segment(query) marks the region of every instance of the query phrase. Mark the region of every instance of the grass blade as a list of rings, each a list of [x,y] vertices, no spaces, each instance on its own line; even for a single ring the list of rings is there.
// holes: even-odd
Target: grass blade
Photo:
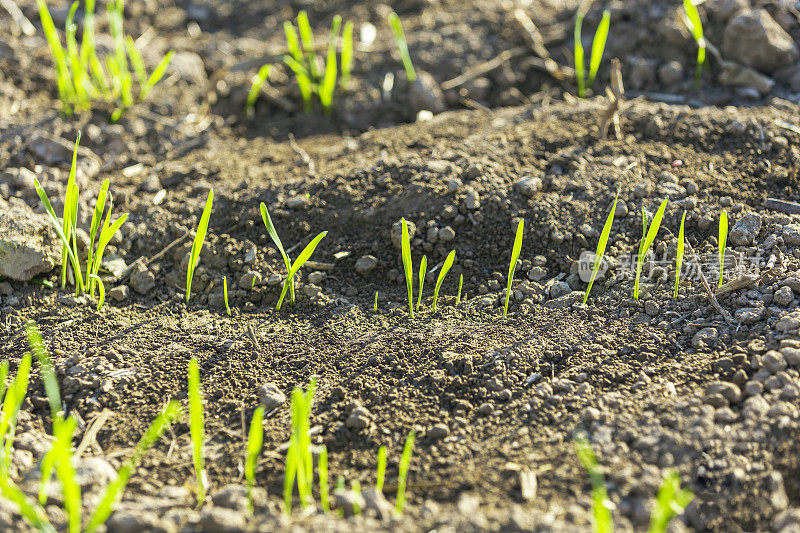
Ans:
[[[374,296],[373,309],[373,313],[378,313],[378,291],[376,291]]]
[[[464,273],[460,274],[458,290],[456,298],[456,303],[457,305],[461,303],[461,299],[463,284],[463,274]]]
[[[227,281],[226,277],[223,277],[223,295],[226,312],[226,313],[229,317],[231,315],[231,311],[229,305],[228,298],[228,294]]]
[[[103,306],[105,301],[105,297],[106,293],[103,281],[98,275],[94,274],[90,274],[89,278],[93,288],[95,282],[97,284],[99,291],[98,304],[96,310],[100,311]]]
[[[98,242],[97,250],[94,259],[92,274],[97,275],[101,264],[104,251],[111,239],[119,230],[123,224],[127,221],[128,213],[125,213],[118,218],[114,223],[109,226],[108,225],[111,213],[109,209],[105,224],[106,226],[101,233]]]
[[[63,249],[66,250],[72,269],[79,272],[80,268],[77,257],[74,253],[65,234],[64,234],[62,225],[58,220],[51,204],[44,190],[38,180],[39,179],[34,178],[34,185],[37,193],[44,206],[51,223],[62,242]],[[63,268],[66,269],[66,260]]]
[[[410,466],[411,457],[415,439],[415,433],[413,429],[407,436],[399,464],[398,483],[395,510],[396,514],[401,514],[405,505],[406,499],[406,494],[407,478]]]
[[[310,76],[307,70],[302,64],[292,57],[287,55],[283,59],[284,63],[295,73],[295,77],[304,103],[304,110],[307,114],[311,112],[311,108],[312,84]]]
[[[86,533],[93,533],[104,524],[113,511],[116,503],[120,500],[130,478],[137,468],[146,452],[150,449],[161,436],[168,426],[172,424],[181,414],[181,405],[175,401],[170,401],[153,421],[136,446],[132,455],[123,464],[117,474],[117,478],[107,486],[99,503],[95,509],[86,527]]]
[[[110,183],[108,179],[104,179],[100,189],[93,214],[90,227],[90,241],[87,262],[87,274],[90,275],[93,273],[93,259],[95,242],[98,230],[102,221],[104,211]],[[93,290],[93,284],[90,280],[89,285],[91,294]]]
[[[265,204],[262,202],[260,205],[260,210],[263,222],[269,235],[283,258],[287,273],[287,280],[291,271],[292,265],[291,261],[287,254],[277,233]],[[290,299],[293,304],[295,300],[294,284],[292,280],[290,287]]]
[[[387,447],[383,445],[379,447],[377,456],[376,479],[376,483],[375,487],[378,492],[382,492],[385,480],[386,467],[387,461]]]
[[[399,51],[406,75],[407,80],[413,83],[417,78],[416,74],[410,55],[405,35],[400,18],[394,11],[389,16],[389,22],[394,34],[396,43]]]
[[[56,530],[49,521],[46,513],[43,508],[25,494],[10,478],[7,473],[3,472],[0,475],[0,491],[4,497],[15,504],[19,513],[28,524],[41,533],[56,533]]]
[[[199,261],[200,254],[208,227],[213,203],[213,189],[210,189],[207,199],[196,233],[190,253],[190,258],[187,271],[186,290],[186,294],[185,298],[187,305],[190,300],[192,280],[195,269]]]
[[[312,255],[320,241],[327,235],[327,230],[318,234],[303,250],[292,265],[287,278],[284,283],[282,291],[275,310],[280,310],[281,306],[289,286],[293,284],[294,277],[303,265]]]
[[[254,510],[254,505],[252,493],[255,483],[255,470],[258,458],[262,448],[263,442],[263,424],[264,408],[260,405],[254,412],[249,429],[246,452],[244,471],[247,487],[247,493],[250,515]]]
[[[721,287],[723,283],[724,264],[726,243],[727,242],[728,228],[728,220],[727,213],[723,210],[720,215],[719,225],[718,242],[719,275],[719,287]]]
[[[139,99],[144,100],[153,88],[163,77],[172,59],[175,54],[175,50],[170,50],[162,59],[147,79],[146,83],[140,88],[140,94]]]
[[[319,452],[318,465],[319,486],[321,507],[324,513],[330,513],[329,494],[328,454],[326,446],[322,445]]]
[[[512,251],[509,268],[505,303],[503,313],[503,318],[506,318],[511,294],[511,290],[515,268],[521,251],[524,229],[524,217],[519,221],[518,225]]]
[[[401,238],[401,253],[405,276],[406,282],[410,318],[414,319],[413,298],[413,267],[410,246],[410,241],[407,223],[405,219],[401,218],[402,231]]]
[[[55,440],[52,450],[56,458],[55,465],[56,476],[60,482],[64,501],[64,510],[68,516],[68,533],[81,533],[81,518],[82,508],[80,487],[76,481],[76,473],[72,461],[72,442],[77,425],[76,420],[71,416],[64,421],[54,426]]]
[[[662,202],[648,228],[644,211],[643,212],[643,229],[647,228],[646,236],[643,239],[640,244],[636,267],[634,293],[634,299],[638,300],[639,296],[639,292],[640,276],[645,258],[654,241],[661,224],[666,207],[669,200],[665,198]]]
[[[54,422],[63,418],[62,404],[60,394],[60,390],[52,361],[42,339],[41,335],[35,322],[29,320],[25,326],[26,335],[32,354],[37,360],[40,366],[40,374],[44,386],[50,409],[52,418]]]
[[[670,470],[665,475],[658,491],[651,515],[648,533],[666,533],[670,522],[677,516],[683,513],[686,507],[694,497],[692,490],[680,488],[680,474],[675,470]]]
[[[125,36],[125,45],[128,57],[132,66],[138,82],[140,84],[140,88],[145,86],[147,82],[147,77],[145,65],[142,57],[135,45],[134,40],[129,36]]]
[[[679,285],[682,266],[683,261],[685,241],[684,236],[684,229],[686,216],[686,212],[684,212],[682,218],[679,230],[677,245],[676,267],[675,278],[675,282],[673,298],[677,298]]]
[[[575,437],[574,442],[576,453],[580,462],[589,474],[592,487],[591,499],[592,501],[592,515],[593,527],[592,529],[594,533],[613,533],[614,529],[613,520],[610,509],[613,505],[608,498],[604,477],[600,471],[597,459],[585,435],[581,433]]]
[[[602,262],[605,251],[608,241],[615,214],[615,210],[618,202],[619,195],[621,191],[621,185],[618,187],[615,199],[600,236],[595,254],[595,259],[591,276],[586,292],[583,299],[583,303],[586,303],[590,292]]]
[[[341,16],[335,15],[333,19],[328,45],[326,63],[324,74],[319,89],[319,94],[321,103],[325,112],[329,114],[332,104],[335,90],[338,71],[337,70],[336,51],[337,41],[341,25]]]
[[[584,50],[581,39],[581,32],[584,13],[580,11],[577,14],[574,29],[574,54],[575,72],[578,96],[580,98],[585,98],[585,69]]]
[[[284,511],[288,516],[291,512],[292,504],[292,495],[294,483],[297,473],[297,458],[296,445],[294,441],[292,441],[287,451],[285,468],[283,492],[284,502]]]
[[[419,288],[417,297],[417,301],[415,310],[418,311],[421,304],[422,296],[424,285],[425,278],[427,274],[427,256],[423,254],[423,257],[420,263],[418,277]]]
[[[263,85],[271,73],[272,65],[266,64],[261,67],[257,73],[252,79],[252,84],[246,101],[245,110],[246,114],[251,114],[254,110],[254,106]]]
[[[432,308],[434,314],[437,312],[437,305],[439,292],[444,279],[452,266],[455,258],[455,250],[452,250],[448,255],[443,264],[437,279],[434,292]],[[460,287],[459,289],[459,296],[460,294]]]
[[[701,19],[698,11],[692,0],[683,0],[684,11],[688,20],[688,26],[698,46],[697,65],[695,75],[695,87],[699,87],[702,71],[705,61],[705,57],[706,45],[704,37],[704,33]]]
[[[349,87],[350,83],[354,55],[353,50],[353,35],[354,25],[352,21],[347,21],[344,26],[342,36],[342,48],[340,56],[342,75],[340,81],[340,86],[345,89]]]
[[[196,488],[198,504],[202,504],[205,499],[207,482],[206,477],[204,450],[204,415],[201,395],[198,363],[196,357],[191,358],[188,369],[188,392],[189,400],[190,432],[193,454],[193,461],[196,477]]]
[[[321,78],[322,74],[319,69],[314,48],[314,39],[313,34],[306,11],[303,10],[298,13],[297,20],[297,24],[303,49],[305,52],[306,62],[309,66],[309,70],[311,74],[311,78],[316,82]]]
[[[56,71],[58,94],[66,112],[71,112],[71,105],[73,101],[74,91],[66,58],[59,36],[48,8],[44,0],[37,0],[38,9],[43,30],[54,61]]]
[[[592,88],[601,63],[605,47],[609,32],[610,24],[610,10],[604,10],[602,19],[595,33],[591,49],[588,87]]]

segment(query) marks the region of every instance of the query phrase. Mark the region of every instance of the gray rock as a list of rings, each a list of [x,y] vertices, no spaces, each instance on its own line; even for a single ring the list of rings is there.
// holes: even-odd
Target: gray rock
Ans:
[[[108,461],[101,457],[85,457],[75,461],[75,479],[84,492],[94,489],[103,489],[113,480],[117,477],[116,470]]]
[[[477,192],[473,190],[468,190],[466,198],[465,196],[464,203],[465,207],[469,210],[474,210],[480,208],[480,198]]]
[[[202,512],[200,516],[199,526],[201,531],[205,533],[238,533],[246,531],[246,521],[243,514],[227,508],[219,507],[206,507]]]
[[[718,337],[717,329],[712,327],[704,328],[699,331],[693,336],[692,343],[693,347],[696,348],[712,347],[716,344]]]
[[[240,289],[249,290],[255,285],[259,285],[262,280],[262,276],[259,272],[255,271],[246,271],[240,278],[238,284]]]
[[[552,309],[564,309],[571,306],[574,303],[582,298],[584,293],[580,291],[573,291],[567,294],[566,294],[554,299],[545,302],[545,307]]]
[[[740,388],[733,383],[721,381],[715,381],[706,385],[705,390],[706,394],[718,394],[724,397],[729,403],[736,403],[740,401],[742,396]]]
[[[567,282],[563,281],[559,281],[552,285],[550,288],[549,294],[551,299],[556,299],[560,297],[570,293],[572,290]]]
[[[38,163],[44,163],[48,165],[55,165],[61,163],[65,163],[71,160],[72,150],[60,143],[42,136],[38,136],[31,140],[29,147],[30,152],[35,158]]]
[[[532,197],[534,196],[543,189],[543,182],[541,178],[535,177],[524,177],[515,183],[514,185],[521,194],[528,197]]]
[[[762,222],[760,216],[756,214],[748,214],[737,221],[734,225],[729,234],[729,238],[732,244],[736,246],[746,246],[752,244],[760,231]]]
[[[785,226],[784,225],[782,234],[784,242],[789,245],[800,245],[800,224],[789,224]]]
[[[794,311],[790,313],[783,316],[776,322],[775,327],[778,331],[786,332],[798,330],[800,327],[800,311]]]
[[[764,308],[751,307],[738,309],[735,313],[734,318],[739,322],[743,324],[752,324],[760,320],[764,311]]]
[[[355,270],[358,274],[365,275],[369,273],[377,267],[378,263],[377,258],[371,255],[364,255],[357,260],[355,264]]]
[[[106,524],[107,531],[112,531],[116,533],[173,533],[177,531],[175,525],[160,519],[156,514],[148,510],[129,507],[116,510],[109,518]]]
[[[204,85],[207,81],[207,76],[203,60],[199,55],[193,52],[181,51],[175,53],[167,69],[168,73],[174,73],[183,79],[197,85]]]
[[[747,418],[756,418],[765,414],[769,409],[769,404],[763,396],[759,395],[755,395],[745,399],[742,411],[744,416]]]
[[[773,295],[773,302],[777,305],[783,307],[787,307],[793,302],[794,298],[793,293],[791,288],[787,286],[783,286],[776,291]]]
[[[770,93],[775,84],[774,80],[748,67],[729,61],[722,64],[722,70],[718,77],[718,81],[723,85],[733,87],[738,87],[748,89],[752,88],[762,95]]]
[[[455,232],[452,227],[446,226],[438,230],[438,240],[442,242],[452,242],[455,238]]]
[[[540,281],[546,278],[548,273],[546,269],[540,266],[533,266],[528,272],[528,279],[532,281]]]
[[[140,261],[133,263],[131,268],[131,272],[129,280],[129,284],[134,290],[140,294],[146,294],[154,288],[156,284],[154,274]]]
[[[220,488],[212,497],[213,504],[216,506],[234,510],[240,513],[246,513],[249,509],[249,501],[247,495],[247,489],[244,485],[229,484]],[[263,506],[266,502],[266,491],[258,487],[253,487],[253,494],[254,503],[256,507]]]
[[[359,430],[364,429],[369,426],[371,415],[369,411],[362,406],[358,405],[351,410],[350,414],[346,420],[346,426],[352,429]]]
[[[787,364],[795,367],[800,366],[800,348],[792,347],[787,346],[780,349],[780,352],[783,356]]]
[[[449,435],[449,429],[446,424],[441,423],[437,423],[427,430],[426,436],[432,441],[436,441],[441,439]]]
[[[26,281],[37,275],[48,272],[60,261],[60,243],[48,217],[34,212],[22,201],[8,203],[0,197],[0,277],[6,277],[20,281]]]
[[[773,374],[775,374],[785,369],[787,364],[781,352],[774,350],[770,350],[763,355],[762,360],[762,367]]]
[[[403,221],[399,220],[393,224],[390,234],[391,240],[396,249],[400,250],[402,242],[402,222]],[[416,226],[413,222],[406,220],[409,238],[412,241],[416,232]]]
[[[398,99],[406,100],[408,107],[409,118],[415,118],[420,111],[426,110],[436,114],[443,112],[446,108],[443,92],[434,78],[429,73],[422,71],[416,70],[417,78],[414,82],[408,82],[405,78],[405,74],[400,74],[401,78],[397,81],[395,87],[399,90],[406,92],[405,97],[398,95]]]
[[[116,302],[121,302],[129,298],[130,294],[130,288],[126,285],[120,285],[116,286],[109,290],[108,294],[108,298]]]
[[[744,11],[735,16],[729,21],[724,30],[721,49],[724,56],[729,59],[733,59],[749,67],[768,73],[793,64],[798,59],[798,51],[790,35],[763,9]]]
[[[259,399],[260,403],[264,405],[266,411],[270,411],[273,409],[278,407],[286,402],[286,395],[273,383],[269,382],[265,382],[257,388],[256,393]]]
[[[309,274],[308,279],[309,283],[318,284],[325,280],[327,276],[326,272],[320,271],[314,271]]]

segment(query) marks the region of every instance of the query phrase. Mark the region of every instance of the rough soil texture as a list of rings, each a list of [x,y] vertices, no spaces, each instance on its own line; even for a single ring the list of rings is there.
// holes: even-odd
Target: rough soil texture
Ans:
[[[105,109],[68,118],[58,115],[52,68],[41,34],[27,36],[0,10],[0,83],[0,197],[0,229],[13,207],[40,224],[41,205],[31,183],[39,178],[60,214],[75,133],[82,130],[80,227],[87,228],[100,182],[109,177],[116,211],[131,216],[106,253],[108,304],[98,313],[93,302],[60,289],[60,266],[30,282],[0,279],[0,346],[14,368],[27,349],[23,324],[35,319],[55,360],[66,409],[81,421],[76,442],[87,509],[168,398],[185,401],[188,359],[198,357],[205,402],[210,501],[197,508],[187,422],[177,423],[147,455],[108,525],[108,531],[372,531],[571,531],[591,529],[589,478],[574,454],[573,435],[585,429],[604,471],[618,529],[645,531],[661,477],[673,467],[696,496],[671,531],[795,531],[800,521],[800,216],[766,206],[766,198],[800,201],[800,135],[796,38],[800,33],[796,8],[770,3],[754,15],[755,4],[709,0],[701,8],[708,38],[729,62],[752,67],[756,85],[726,86],[732,67],[713,60],[699,92],[692,87],[695,47],[670,2],[613,2],[608,57],[620,57],[628,93],[620,114],[620,139],[597,138],[606,98],[574,99],[571,81],[548,75],[513,13],[518,7],[533,19],[553,59],[568,71],[575,2],[392,2],[403,19],[415,64],[442,84],[509,49],[523,49],[501,66],[441,94],[444,112],[419,122],[410,103],[380,90],[386,74],[400,69],[385,17],[391,8],[370,2],[158,2],[127,3],[128,32],[146,37],[145,60],[154,61],[169,47],[180,51],[165,80],[145,102],[111,125]],[[313,442],[329,449],[331,475],[373,487],[378,446],[390,448],[385,496],[393,503],[399,456],[408,430],[417,429],[406,513],[397,518],[376,503],[358,517],[338,518],[311,510],[286,517],[280,507],[290,403],[269,398],[254,517],[247,516],[242,486],[245,430],[267,384],[288,395],[318,376],[312,419]],[[338,95],[333,115],[304,115],[288,70],[277,70],[251,118],[241,113],[251,74],[266,60],[278,62],[282,52],[280,24],[305,8],[320,36],[335,13],[379,28],[374,44],[359,44],[352,88]],[[47,449],[52,422],[36,369],[17,431],[13,470],[24,489],[36,492],[38,462]],[[672,298],[678,228],[684,211],[686,240],[701,258],[709,285],[717,288],[718,219],[724,209],[730,218],[725,282],[740,283],[711,302],[700,278],[685,271],[676,299]],[[321,230],[329,231],[297,283],[297,303],[274,311],[285,266],[260,221],[259,202],[265,202],[292,257]],[[399,249],[392,240],[401,216],[413,223],[413,264],[426,254],[430,270],[419,314],[408,319]],[[633,300],[633,271],[623,260],[638,250],[642,208],[653,214],[665,196],[670,199],[654,249],[644,268],[641,299]],[[607,251],[607,268],[584,305],[579,257],[594,248],[619,185],[622,191]],[[183,301],[188,253],[199,215],[212,186],[215,206],[188,307]],[[500,318],[514,231],[521,216],[526,230],[507,319]],[[756,17],[768,34],[742,52],[724,38]],[[431,296],[440,263],[453,248],[457,258],[443,285],[438,314],[431,312]],[[27,530],[12,505],[1,501],[2,530]],[[37,234],[41,259],[53,267],[52,236]],[[590,40],[603,6],[595,5],[586,17],[583,34]],[[65,521],[54,489],[48,512],[55,524]],[[222,276],[228,279],[232,316],[223,311]],[[24,14],[36,22],[35,3],[19,2]],[[764,62],[756,46],[783,54]],[[457,305],[454,296],[462,273],[465,298]],[[535,475],[533,494],[522,486]]]

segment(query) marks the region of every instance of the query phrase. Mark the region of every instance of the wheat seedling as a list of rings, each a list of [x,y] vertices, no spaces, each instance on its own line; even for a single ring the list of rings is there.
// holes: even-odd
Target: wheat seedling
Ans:
[[[425,278],[427,274],[427,256],[424,254],[420,263],[418,276],[419,290],[418,289],[417,301],[415,309],[418,312],[421,304]]]
[[[284,508],[286,515],[291,513],[293,487],[296,480],[301,505],[304,509],[313,499],[312,493],[313,475],[313,460],[310,437],[310,414],[316,380],[312,378],[305,394],[299,387],[295,387],[292,392],[291,413],[292,433],[286,459],[284,482]]]
[[[433,299],[433,303],[432,307],[433,313],[437,313],[437,305],[439,292],[444,279],[446,275],[452,267],[455,257],[455,250],[452,250],[448,255],[443,264],[436,282]],[[460,289],[459,291],[459,297],[460,295]]]
[[[319,488],[321,505],[323,512],[326,514],[330,512],[329,493],[328,466],[328,461],[327,448],[323,444],[320,448],[318,460],[318,466]]]
[[[254,412],[250,425],[246,447],[246,453],[244,469],[249,509],[251,515],[254,510],[254,505],[252,492],[255,484],[255,469],[257,461],[263,445],[263,425],[264,408],[260,405]]]
[[[601,63],[608,35],[610,24],[610,12],[605,9],[603,16],[594,36],[591,51],[588,87],[592,88]],[[585,52],[582,43],[582,25],[585,13],[579,10],[577,14],[574,29],[574,51],[575,73],[579,98],[585,98],[586,94],[585,67]]]
[[[615,199],[600,236],[595,254],[595,259],[589,283],[583,299],[583,303],[586,303],[592,287],[596,279],[599,268],[602,262],[609,237],[615,214],[615,211],[621,190],[621,186],[618,186],[617,193]]]
[[[686,506],[690,503],[694,496],[691,490],[687,489],[681,489],[680,484],[680,474],[675,470],[670,470],[665,475],[658,491],[651,515],[648,533],[666,533],[670,522],[677,516],[684,512]]]
[[[327,231],[323,231],[316,236],[301,252],[292,265],[287,278],[284,283],[279,299],[276,305],[276,310],[280,310],[288,289],[293,282],[294,277],[296,276],[300,269],[310,258],[320,241],[327,235]]]
[[[683,4],[686,17],[686,23],[696,42],[698,47],[697,62],[695,76],[695,87],[699,87],[701,78],[702,70],[705,63],[706,55],[706,43],[701,19],[698,11],[692,0],[684,0]]]
[[[252,83],[245,105],[245,112],[248,116],[254,112],[254,106],[263,85],[268,79],[273,65],[265,64],[259,70],[256,75],[253,76]]]
[[[229,306],[228,293],[227,282],[227,278],[224,276],[222,280],[223,282],[223,296],[226,313],[229,317],[231,315],[231,311]]]
[[[405,35],[400,18],[394,11],[389,16],[389,22],[394,34],[395,40],[399,51],[406,75],[407,80],[410,82],[416,81],[417,77],[410,55]]]
[[[333,19],[329,39],[324,73],[322,79],[319,84],[319,98],[324,111],[326,114],[330,113],[335,91],[337,77],[338,73],[337,68],[336,49],[337,41],[341,25],[341,17],[337,14]]]
[[[638,251],[635,276],[634,295],[634,299],[638,301],[639,295],[639,291],[640,277],[645,257],[649,251],[654,241],[661,224],[668,201],[668,199],[664,199],[657,211],[648,229],[647,216],[647,212],[643,206],[642,209],[643,234]]]
[[[681,272],[683,261],[685,241],[684,234],[685,221],[686,217],[686,212],[684,212],[681,221],[677,243],[675,282],[673,298],[677,298]]]
[[[505,302],[503,313],[503,318],[506,318],[511,294],[512,283],[517,261],[521,252],[522,243],[524,228],[524,218],[521,218],[518,224],[510,261]]]
[[[609,500],[606,489],[604,477],[601,471],[596,457],[584,433],[579,433],[574,440],[574,445],[579,461],[589,474],[592,487],[591,496],[592,524],[594,533],[613,533],[614,529],[613,520],[611,513],[613,503]]]
[[[191,289],[194,272],[199,262],[200,254],[205,238],[209,223],[212,208],[213,198],[213,189],[210,189],[205,206],[200,219],[190,253],[187,270],[186,291],[185,300],[188,305],[191,294]]]
[[[377,314],[378,312],[378,291],[376,291],[374,296],[373,309],[373,313]]]
[[[385,445],[381,445],[378,450],[376,472],[376,485],[375,487],[378,492],[382,492],[384,484],[385,478],[387,459],[387,448]]]
[[[458,289],[456,299],[456,303],[457,305],[461,303],[462,290],[463,284],[463,274],[464,273],[460,274]]]
[[[396,514],[401,514],[404,508],[406,500],[406,494],[407,479],[415,438],[415,431],[411,430],[405,442],[399,465],[397,493],[396,497],[395,510]]]
[[[720,215],[718,238],[718,249],[719,271],[719,278],[718,285],[720,288],[723,284],[724,261],[728,231],[728,220],[727,213],[723,210]]]
[[[205,499],[206,489],[208,482],[205,467],[204,442],[204,418],[198,364],[196,357],[191,357],[188,369],[188,393],[190,424],[190,434],[193,454],[193,461],[196,478],[196,491],[198,504],[202,504]]]
[[[410,246],[410,241],[407,223],[405,219],[401,218],[402,231],[401,238],[401,253],[406,282],[409,312],[410,319],[414,319],[413,297],[413,267]]]
[[[340,87],[347,89],[350,84],[353,61],[354,56],[353,49],[353,35],[354,25],[352,21],[347,21],[344,25],[342,36],[342,48],[340,56],[342,75],[340,79]]]

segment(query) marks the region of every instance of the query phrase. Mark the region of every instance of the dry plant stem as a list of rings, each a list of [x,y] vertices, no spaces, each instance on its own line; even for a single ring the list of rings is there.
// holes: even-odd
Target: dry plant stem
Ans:
[[[619,115],[620,108],[624,97],[624,88],[622,78],[620,61],[616,58],[612,59],[611,82],[611,88],[606,87],[606,91],[609,101],[609,106],[602,112],[599,130],[600,139],[605,140],[608,135],[610,126],[613,122],[617,141],[622,139]]]
[[[525,53],[527,49],[523,47],[518,47],[512,49],[506,50],[501,53],[492,59],[472,67],[467,70],[462,74],[450,80],[443,82],[440,86],[444,92],[462,85],[471,80],[481,76],[501,66],[511,59],[519,56]]]
[[[721,314],[727,323],[732,324],[736,324],[736,322],[727,311],[722,308],[718,302],[705,276],[702,271],[702,266],[699,258],[694,251],[690,243],[686,240],[685,246],[689,254],[696,265],[702,283],[709,299],[714,308]]]
[[[315,165],[313,161],[308,154],[296,141],[295,136],[290,132],[288,136],[290,146],[301,158],[308,167],[308,171],[311,176],[316,176],[316,170]]]
[[[788,214],[800,214],[800,204],[795,202],[787,201],[774,198],[767,198],[764,203],[765,208],[774,210]]]

